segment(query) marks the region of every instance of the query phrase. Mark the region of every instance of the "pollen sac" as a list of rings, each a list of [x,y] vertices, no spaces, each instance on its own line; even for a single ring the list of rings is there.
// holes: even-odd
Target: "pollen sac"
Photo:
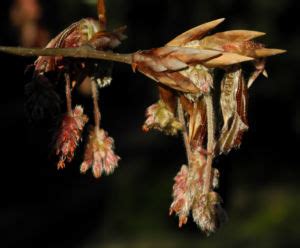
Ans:
[[[103,129],[97,129],[93,128],[90,132],[89,139],[86,148],[83,162],[80,169],[83,174],[91,167],[93,174],[95,178],[98,178],[104,173],[108,175],[112,173],[117,166],[120,159],[121,158],[114,153],[114,140],[110,137],[108,135]]]
[[[60,169],[65,167],[65,159],[69,162],[73,159],[75,150],[76,149],[81,138],[82,131],[84,127],[88,120],[88,118],[83,112],[83,108],[78,105],[74,109],[71,113],[67,113],[63,118],[62,123],[57,136],[56,147],[56,153],[60,158],[60,159],[56,168]]]
[[[215,192],[212,191],[205,195],[203,195],[194,203],[192,211],[193,218],[196,223],[200,228],[200,229],[208,235],[215,232],[227,219],[227,216],[224,210],[222,209],[221,204],[222,200],[219,195]]]
[[[176,135],[178,131],[182,129],[182,125],[181,124],[174,115],[174,113],[170,111],[166,104],[161,100],[147,108],[146,112],[146,116],[147,118],[143,126],[143,130],[145,131],[149,131],[149,129],[155,129],[163,132],[169,135]]]

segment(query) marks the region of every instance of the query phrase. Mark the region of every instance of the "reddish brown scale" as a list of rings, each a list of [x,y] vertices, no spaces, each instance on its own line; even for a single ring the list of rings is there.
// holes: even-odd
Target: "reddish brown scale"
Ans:
[[[174,91],[171,89],[165,86],[162,85],[158,87],[159,91],[160,98],[165,102],[170,111],[174,113],[175,115],[176,111],[177,99]]]
[[[233,43],[228,43],[222,46],[222,47],[225,52],[234,52],[238,50],[239,50],[239,46],[237,44]]]
[[[248,98],[247,89],[244,81],[242,77],[238,86],[236,97],[237,105],[237,112],[243,122],[247,125],[248,125],[247,110],[247,106]],[[234,146],[238,146],[241,144],[244,133],[244,131],[239,131],[236,138],[234,142]]]

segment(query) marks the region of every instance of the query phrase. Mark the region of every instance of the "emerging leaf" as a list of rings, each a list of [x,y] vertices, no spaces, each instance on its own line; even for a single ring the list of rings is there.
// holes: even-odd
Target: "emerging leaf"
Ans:
[[[181,34],[169,42],[168,41],[167,46],[183,46],[190,41],[198,39],[200,39],[208,32],[217,26],[225,20],[225,18],[221,18],[207,23],[205,23],[189,30]]]
[[[59,34],[49,42],[46,48],[74,48],[84,46],[89,46],[97,50],[103,50],[112,49],[118,46],[125,37],[123,34],[124,28],[119,29],[114,32],[109,32],[104,30],[100,28],[99,22],[91,18],[86,18],[74,23],[68,27]],[[54,71],[59,69],[59,67],[63,67],[63,58],[59,56],[60,57],[52,57],[40,56],[35,62],[35,69],[39,72],[43,72]]]
[[[137,69],[144,74],[149,77],[171,88],[181,91],[191,93],[197,93],[201,90],[192,82],[192,80],[181,73],[180,74],[180,70],[188,68],[188,65],[198,63],[209,59],[214,58],[220,55],[220,53],[215,51],[192,49],[194,48],[170,47],[164,47],[160,48],[144,51],[137,52],[133,56],[133,60],[132,65],[134,70]]]
[[[234,68],[226,73],[221,83],[221,97],[220,101],[224,123],[222,128],[220,137],[218,141],[217,148],[220,153],[227,153],[233,148],[237,148],[240,146],[243,134],[248,128],[247,119],[247,89],[244,78],[242,74],[242,70],[239,68]]]

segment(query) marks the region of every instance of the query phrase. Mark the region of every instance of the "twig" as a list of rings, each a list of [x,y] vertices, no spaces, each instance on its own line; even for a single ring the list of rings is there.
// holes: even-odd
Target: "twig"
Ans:
[[[88,46],[84,46],[77,48],[28,48],[16,47],[0,46],[0,52],[12,54],[20,56],[60,56],[76,58],[85,58],[105,60],[113,61],[122,63],[131,64],[132,62],[132,54],[123,54],[115,53],[108,51],[98,51]]]
[[[214,124],[214,115],[212,97],[209,93],[208,95],[205,95],[205,99],[207,116],[207,159],[204,171],[204,175],[203,193],[206,194],[210,192],[211,188],[212,180],[211,181],[212,168],[212,164],[214,153],[213,148],[214,150],[214,145],[215,141],[214,136],[215,129]]]

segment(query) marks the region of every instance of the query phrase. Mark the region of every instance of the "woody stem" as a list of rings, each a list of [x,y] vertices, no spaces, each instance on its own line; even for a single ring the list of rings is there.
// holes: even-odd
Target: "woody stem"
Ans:
[[[95,80],[93,80],[91,81],[92,97],[93,99],[94,115],[95,128],[97,131],[100,127],[101,115],[98,102],[99,92]]]
[[[59,56],[77,58],[87,58],[112,61],[123,63],[130,64],[132,63],[132,54],[123,54],[115,53],[108,51],[98,51],[88,46],[84,46],[76,48],[30,48],[14,47],[0,46],[0,52],[12,54],[20,56]]]
[[[190,143],[188,137],[188,135],[186,123],[184,115],[184,111],[183,110],[182,105],[179,98],[177,98],[177,111],[179,120],[182,126],[182,133],[187,156],[188,164],[190,167],[192,153]]]
[[[68,115],[71,115],[72,113],[72,105],[71,90],[70,77],[68,73],[66,73],[64,74],[65,78],[66,85],[65,87],[66,99],[67,111]]]
[[[207,116],[207,159],[206,164],[204,170],[204,178],[203,193],[206,194],[210,192],[211,188],[212,180],[211,181],[212,173],[212,163],[213,159],[214,151],[213,152],[215,142],[214,135],[215,130],[214,121],[214,115],[212,97],[209,93],[208,95],[205,95],[205,99]]]

